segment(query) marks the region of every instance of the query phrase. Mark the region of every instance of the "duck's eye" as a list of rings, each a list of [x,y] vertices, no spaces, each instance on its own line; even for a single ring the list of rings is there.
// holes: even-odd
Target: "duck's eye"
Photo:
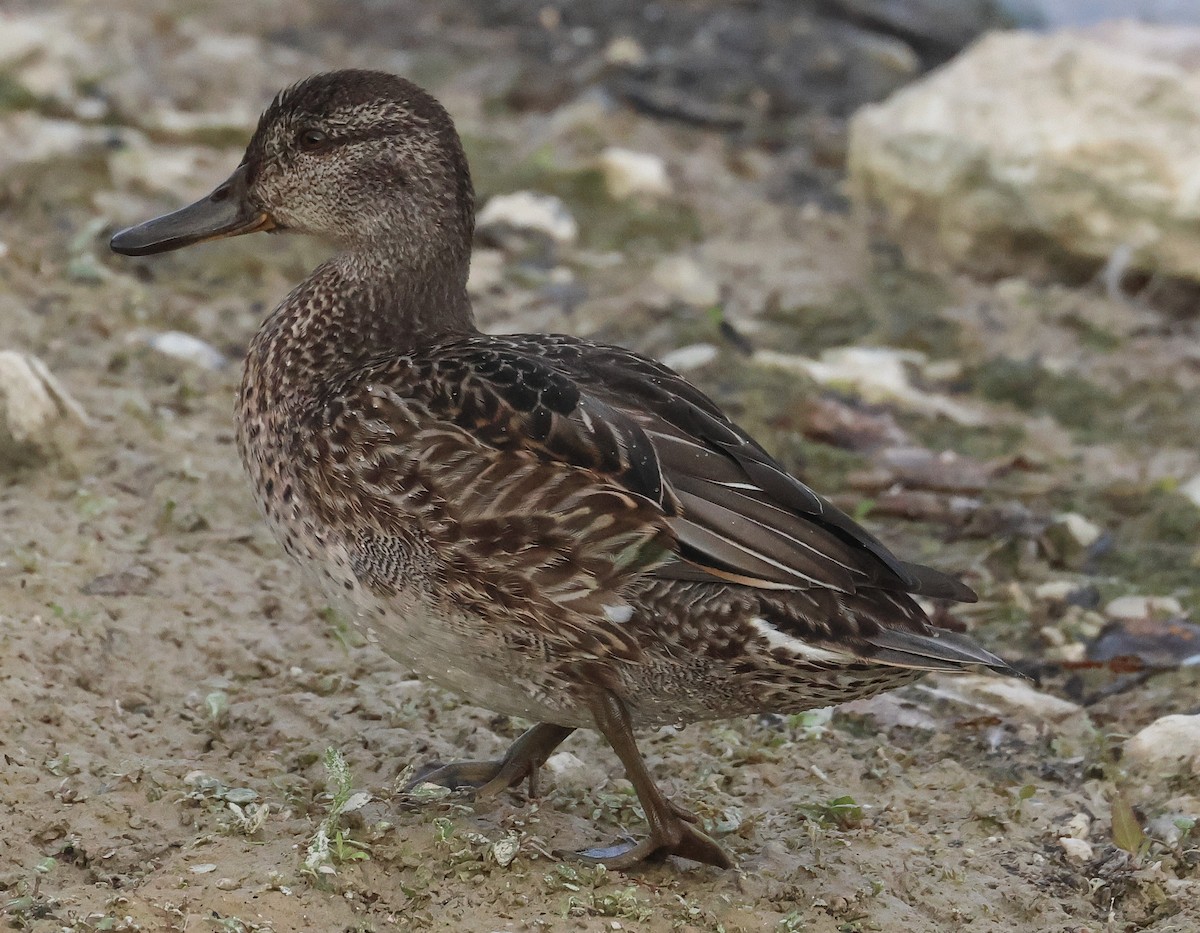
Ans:
[[[297,135],[297,141],[300,147],[305,150],[310,151],[318,150],[325,147],[330,141],[328,135],[320,129],[310,127],[301,129]]]

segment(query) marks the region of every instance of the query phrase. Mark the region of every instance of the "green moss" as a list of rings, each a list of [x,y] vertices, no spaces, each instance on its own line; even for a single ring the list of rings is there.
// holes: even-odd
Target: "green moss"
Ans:
[[[10,75],[0,73],[0,112],[31,109],[37,108],[39,102],[38,98],[22,84]]]
[[[878,341],[887,345],[917,350],[936,358],[958,356],[960,348],[960,325],[944,316],[943,310],[950,300],[945,285],[935,276],[906,268],[876,270],[869,281],[869,296],[875,309]]]
[[[1166,372],[1162,381],[1132,383],[1118,392],[1103,387],[1076,373],[1052,373],[1035,361],[998,358],[980,364],[967,377],[970,390],[990,401],[1008,403],[1029,414],[1048,415],[1073,432],[1078,440],[1087,443],[1149,444],[1155,446],[1176,444],[1185,445],[1200,432],[1200,408],[1180,403],[1180,389]]]
[[[799,353],[808,356],[815,356],[825,350],[857,342],[868,336],[875,327],[875,319],[862,292],[848,288],[840,290],[828,303],[808,304],[786,309],[769,309],[763,316],[764,320],[778,326],[780,341],[775,348],[783,352]]]
[[[861,455],[838,447],[806,439],[796,439],[781,450],[781,460],[789,461],[801,479],[825,496],[844,491],[846,487],[846,477],[853,472],[864,469],[868,463]]]
[[[1111,532],[1113,537],[1111,546],[1102,550],[1086,569],[1091,573],[1114,578],[1124,583],[1132,592],[1196,594],[1198,576],[1195,558],[1200,537],[1200,510],[1180,493],[1159,485],[1145,487],[1121,483],[1098,489],[1083,488],[1062,492],[1049,498],[1052,508],[1079,512]]]
[[[1084,347],[1106,353],[1119,350],[1123,345],[1120,337],[1097,326],[1082,315],[1077,313],[1070,313],[1062,318],[1062,324],[1075,332]]]
[[[934,450],[952,450],[961,454],[985,460],[1013,455],[1022,448],[1026,434],[1019,424],[991,423],[985,429],[975,425],[963,425],[946,418],[930,418],[898,410],[893,413],[902,428],[925,446]]]
[[[1076,431],[1083,439],[1092,440],[1112,433],[1114,415],[1119,415],[1117,400],[1113,393],[1077,375],[1070,373],[1051,373],[1034,360],[1016,360],[1009,358],[997,358],[983,363],[970,374],[969,379],[975,392],[990,401],[1008,403],[1027,413],[1050,416],[1063,425]]]

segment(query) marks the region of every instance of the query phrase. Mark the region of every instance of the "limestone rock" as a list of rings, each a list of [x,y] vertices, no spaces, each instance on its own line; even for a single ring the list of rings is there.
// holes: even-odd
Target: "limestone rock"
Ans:
[[[1042,691],[1024,681],[987,675],[934,676],[920,689],[974,715],[997,716],[1003,723],[1002,729],[1013,729],[1018,736],[1030,742],[1043,735],[1052,735],[1063,749],[1081,749],[1093,740],[1094,728],[1086,710],[1078,704]]]
[[[659,360],[667,367],[681,373],[697,369],[712,363],[719,356],[719,349],[711,343],[696,343],[674,349],[663,355]]]
[[[224,354],[207,342],[191,334],[174,330],[161,332],[135,331],[130,336],[131,342],[143,344],[170,358],[186,362],[204,369],[217,370],[225,366],[228,361]]]
[[[1136,620],[1152,618],[1182,617],[1184,610],[1178,598],[1166,596],[1126,595],[1112,600],[1105,606],[1105,614],[1111,618],[1126,620]]]
[[[1090,29],[1045,35],[1017,32],[989,34],[938,71],[878,104],[860,109],[851,122],[848,159],[853,193],[859,201],[879,208],[886,227],[915,261],[949,261],[990,275],[1028,271],[1031,262],[1127,266],[1200,281],[1200,29],[1154,27],[1133,23],[1110,23]]]
[[[1180,487],[1180,493],[1200,509],[1200,473],[1198,473]]]
[[[578,224],[562,200],[554,196],[530,191],[521,191],[492,197],[480,212],[477,219],[477,226],[481,229],[496,228],[507,228],[538,233],[559,244],[568,245],[575,242],[579,233]]]
[[[1093,848],[1090,843],[1085,840],[1072,837],[1060,837],[1058,841],[1069,860],[1077,862],[1089,862],[1093,857]]]
[[[1175,714],[1162,717],[1140,731],[1126,742],[1124,760],[1132,769],[1159,774],[1172,774],[1190,771],[1200,775],[1200,715]]]
[[[926,359],[920,352],[886,347],[847,346],[824,351],[818,360],[766,349],[756,350],[752,359],[758,364],[805,374],[824,385],[852,387],[860,397],[872,404],[894,402],[910,410],[929,416],[944,416],[959,424],[978,425],[983,423],[982,413],[947,396],[923,391],[914,385],[909,374],[909,366],[920,366]]]
[[[619,147],[609,147],[602,152],[598,161],[607,188],[612,197],[619,200],[637,197],[657,198],[671,194],[671,184],[664,159],[651,153],[640,152]]]
[[[0,351],[0,401],[2,405],[0,420],[0,442],[7,435],[19,445],[30,444],[36,447],[52,447],[51,432],[55,423],[65,419],[72,419],[86,425],[89,419],[83,408],[54,376],[40,359],[31,355],[15,351]]]

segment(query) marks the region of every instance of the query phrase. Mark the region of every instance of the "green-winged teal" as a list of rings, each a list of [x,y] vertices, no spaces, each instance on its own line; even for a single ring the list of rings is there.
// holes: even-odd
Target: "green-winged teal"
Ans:
[[[971,589],[936,571],[906,562],[785,470],[701,392],[666,367],[629,351],[561,335],[484,336],[476,328],[466,289],[474,219],[473,186],[454,124],[439,102],[407,80],[380,72],[346,71],[314,76],[281,93],[265,112],[234,175],[198,203],[116,234],[115,251],[138,256],[258,230],[291,230],[334,238],[343,250],[292,291],[265,321],[250,347],[240,394],[238,445],[262,509],[286,551],[313,571],[362,632],[391,656],[481,706],[536,722],[499,761],[446,764],[421,778],[492,794],[529,778],[575,728],[596,728],[612,743],[644,807],[650,833],[641,843],[577,853],[616,868],[669,854],[724,867],[732,861],[689,813],[660,794],[636,747],[633,729],[766,712],[790,713],[864,696],[911,682],[926,672],[1008,667],[965,636],[934,627],[912,596],[972,601]]]

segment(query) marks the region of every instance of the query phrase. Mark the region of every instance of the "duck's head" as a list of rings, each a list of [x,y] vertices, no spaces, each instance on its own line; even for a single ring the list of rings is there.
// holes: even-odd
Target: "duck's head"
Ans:
[[[117,233],[111,241],[112,250],[127,255],[143,255],[173,250],[199,242],[265,230],[292,230],[331,238],[352,249],[399,248],[415,261],[466,257],[473,225],[473,194],[467,163],[451,118],[433,97],[406,79],[380,72],[348,70],[313,76],[280,93],[261,118],[240,165],[229,178],[206,197],[189,206]]]

